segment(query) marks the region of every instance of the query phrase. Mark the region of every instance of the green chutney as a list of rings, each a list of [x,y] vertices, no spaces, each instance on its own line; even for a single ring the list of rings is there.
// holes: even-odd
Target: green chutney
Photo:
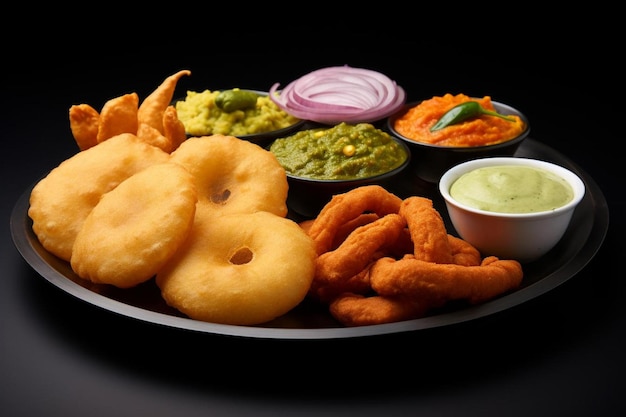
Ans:
[[[288,174],[299,177],[326,180],[341,180],[367,178],[388,172],[402,165],[408,158],[408,153],[404,147],[393,139],[388,133],[376,128],[372,124],[366,123],[351,124],[342,123],[330,128],[317,128],[300,131],[288,137],[275,140],[269,149],[277,158]]]
[[[573,199],[574,193],[572,188],[566,180],[551,172],[540,168],[514,165],[508,166],[494,166],[478,168],[462,175],[453,183],[450,189],[450,195],[456,200],[468,206],[487,211],[505,213],[531,213],[553,210],[564,205]]]

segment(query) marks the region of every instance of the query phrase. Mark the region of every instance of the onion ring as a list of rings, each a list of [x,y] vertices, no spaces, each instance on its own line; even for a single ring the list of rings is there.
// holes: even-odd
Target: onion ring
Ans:
[[[398,213],[402,199],[378,185],[367,185],[333,196],[320,212],[308,229],[308,233],[313,239],[316,246],[317,254],[320,255],[330,250],[335,242],[335,237],[343,225],[355,219],[364,213],[369,212],[382,216],[393,213]]]
[[[324,287],[332,287],[339,290],[331,292],[338,294],[345,291],[344,283],[367,268],[372,261],[384,255],[375,255],[388,245],[392,245],[400,236],[406,224],[404,219],[400,215],[392,213],[382,217],[372,222],[355,229],[337,249],[322,254],[317,257],[314,279],[309,293],[320,295],[323,291],[328,296],[329,292],[324,290]]]
[[[414,299],[437,303],[444,301],[466,299],[472,304],[481,303],[518,287],[521,283],[523,276],[522,268],[519,262],[515,260],[501,260],[494,256],[489,256],[483,259],[479,266],[468,266],[452,264],[436,264],[409,257],[398,260],[388,257],[377,260],[370,269],[370,280],[372,288],[380,295],[394,296],[407,295]]]
[[[406,101],[406,94],[403,88],[381,73],[367,69],[350,67],[345,65],[319,69],[309,73],[290,83],[277,95],[279,83],[275,83],[269,90],[269,98],[283,110],[299,118],[326,124],[335,124],[341,122],[352,123],[371,122],[382,119],[396,112]]]

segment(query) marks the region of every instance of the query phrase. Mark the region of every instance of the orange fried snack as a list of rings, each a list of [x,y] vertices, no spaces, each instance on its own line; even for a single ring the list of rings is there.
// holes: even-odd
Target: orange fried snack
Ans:
[[[163,114],[163,135],[167,138],[169,146],[167,152],[172,152],[187,139],[185,127],[181,120],[178,117],[177,111],[175,107],[170,104],[165,110]]]
[[[376,295],[367,297],[359,294],[345,293],[336,298],[330,303],[329,310],[334,317],[343,324],[350,327],[355,326],[373,325],[408,320],[413,318],[422,316],[426,313],[428,306],[412,299],[403,297],[393,297]]]
[[[452,253],[453,263],[458,265],[471,266],[476,266],[481,264],[481,254],[475,247],[466,241],[458,237],[449,234],[448,239],[449,245]]]
[[[98,125],[97,142],[99,143],[112,137],[124,133],[129,133],[136,134],[138,125],[137,116],[139,99],[137,93],[129,93],[109,100],[105,103],[100,113],[98,121]]]
[[[329,305],[329,311],[334,318],[346,326],[372,325],[419,318],[452,300],[465,300],[471,304],[484,302],[516,288],[521,284],[523,277],[522,265],[516,260],[501,260],[493,256],[481,257],[481,253],[472,245],[462,239],[447,233],[444,221],[428,198],[413,196],[402,200],[378,186],[366,186],[334,197],[322,210],[317,218],[301,223],[301,227],[314,238],[318,252],[316,271],[309,295]]]
[[[177,82],[182,76],[191,74],[190,70],[181,70],[165,79],[151,94],[146,97],[140,105],[137,93],[131,93],[110,99],[104,105],[100,112],[87,104],[80,104],[71,106],[69,112],[70,127],[75,140],[80,150],[85,150],[112,137],[124,133],[131,133],[147,143],[163,150],[168,153],[173,152],[187,137],[183,123],[178,118],[177,111],[171,103]]]
[[[145,98],[139,107],[137,116],[139,125],[145,124],[157,130],[162,134],[164,133],[163,122],[163,115],[168,107],[171,103],[176,86],[179,80],[182,76],[191,75],[191,71],[187,70],[181,70],[165,79],[154,91]]]
[[[445,226],[440,214],[434,209],[431,200],[423,197],[418,197],[414,196],[406,199],[402,202],[399,213],[407,222],[410,234],[414,247],[414,253],[415,258],[428,262],[443,263],[452,263],[453,260]]]
[[[314,281],[310,291],[321,298],[327,298],[329,294],[336,293],[337,288],[344,290],[350,287],[345,285],[351,278],[363,272],[376,257],[376,253],[395,242],[398,238],[406,224],[403,218],[397,214],[391,213],[372,222],[357,228],[345,239],[337,249],[322,254],[317,257]],[[355,282],[361,282],[358,278]]]
[[[79,104],[77,105],[72,105],[69,110],[70,129],[80,150],[85,150],[97,144],[98,126],[99,115],[98,111],[88,104]]]
[[[377,185],[369,185],[354,189],[342,194],[335,195],[324,207],[308,230],[309,234],[315,242],[318,255],[328,251],[332,247],[336,236],[342,225],[368,212],[382,216],[392,213],[398,213],[402,199]]]
[[[494,256],[489,256],[483,259],[479,266],[468,266],[452,264],[438,264],[408,257],[400,260],[389,258],[382,258],[375,262],[370,271],[370,281],[373,289],[380,294],[390,296],[398,296],[402,295],[434,305],[441,305],[444,301],[466,299],[473,304],[481,303],[517,287],[521,284],[523,276],[522,268],[519,262],[514,260],[501,260]]]
[[[137,136],[143,141],[151,145],[159,148],[169,153],[172,149],[172,145],[168,138],[163,135],[156,129],[149,125],[145,124],[139,124],[137,132]]]
[[[335,237],[331,249],[336,249],[347,237],[350,233],[354,231],[357,227],[365,225],[379,219],[379,216],[375,213],[363,213],[357,217],[341,225],[335,234]],[[308,233],[315,220],[316,219],[308,219],[300,222],[300,226]]]

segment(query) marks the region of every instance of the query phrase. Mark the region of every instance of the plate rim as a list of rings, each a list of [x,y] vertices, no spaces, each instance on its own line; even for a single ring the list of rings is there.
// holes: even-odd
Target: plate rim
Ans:
[[[532,284],[484,303],[449,312],[406,321],[353,327],[292,328],[230,325],[206,322],[145,309],[110,298],[77,284],[46,262],[36,249],[45,250],[33,246],[32,222],[28,216],[29,196],[34,184],[25,190],[14,205],[10,220],[10,230],[15,247],[30,267],[53,285],[69,294],[90,304],[114,313],[143,321],[168,327],[218,335],[265,339],[331,339],[373,336],[410,332],[451,325],[478,319],[515,307],[554,289],[575,276],[592,260],[603,244],[608,230],[609,222],[609,210],[605,197],[597,183],[581,168],[562,154],[546,145],[528,137],[520,148],[529,147],[536,147],[551,155],[550,160],[563,165],[574,171],[583,179],[587,191],[583,200],[590,204],[593,216],[589,221],[593,221],[586,239],[575,255],[569,258],[568,262]]]

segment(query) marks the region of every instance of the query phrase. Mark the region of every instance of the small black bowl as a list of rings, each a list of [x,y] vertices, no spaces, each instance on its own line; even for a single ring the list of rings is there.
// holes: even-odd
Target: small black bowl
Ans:
[[[405,142],[411,150],[411,163],[409,168],[418,177],[428,182],[437,183],[443,174],[454,165],[473,159],[498,156],[513,156],[521,144],[528,136],[530,132],[530,126],[528,118],[518,110],[508,105],[492,101],[495,109],[498,113],[509,115],[517,115],[525,122],[526,128],[520,135],[507,141],[491,145],[463,147],[441,146],[416,141],[406,137],[396,131],[394,127],[395,120],[421,102],[415,102],[407,104],[399,111],[387,119],[386,129],[393,135]]]
[[[402,164],[390,171],[380,174],[365,178],[338,180],[326,180],[300,177],[287,173],[287,179],[289,187],[287,202],[289,209],[297,214],[306,218],[312,218],[317,216],[322,208],[329,202],[334,195],[341,194],[358,187],[368,185],[380,185],[384,187],[390,184],[400,176],[410,164],[411,158],[411,152],[408,146],[402,141],[392,136],[392,139],[402,146],[405,150],[407,154],[407,158]]]

